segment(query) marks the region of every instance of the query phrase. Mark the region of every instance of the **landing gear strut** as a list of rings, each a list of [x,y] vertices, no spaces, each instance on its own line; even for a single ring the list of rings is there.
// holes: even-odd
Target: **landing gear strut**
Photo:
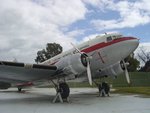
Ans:
[[[21,92],[22,90],[22,88],[18,87],[18,92]]]
[[[104,82],[102,82],[101,87],[101,95],[102,97],[109,96],[110,91],[110,87],[108,83]]]
[[[104,96],[109,96],[110,91],[110,87],[108,83],[104,82],[103,82],[100,84],[99,84],[95,82],[95,83],[97,86],[99,90],[99,96],[106,97]]]
[[[54,99],[53,98],[53,102],[54,104],[57,100],[57,97],[62,104],[65,100],[68,102],[69,102],[69,98],[70,90],[68,84],[64,82],[63,83],[59,83],[59,85],[58,85],[53,82],[53,83],[55,86],[56,91],[56,95]]]

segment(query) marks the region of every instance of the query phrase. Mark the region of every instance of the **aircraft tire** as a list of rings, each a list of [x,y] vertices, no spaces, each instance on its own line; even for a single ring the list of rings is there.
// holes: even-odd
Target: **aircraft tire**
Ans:
[[[70,90],[68,84],[66,83],[60,83],[59,85],[60,91],[62,98],[62,99],[66,99],[69,95],[70,94]]]

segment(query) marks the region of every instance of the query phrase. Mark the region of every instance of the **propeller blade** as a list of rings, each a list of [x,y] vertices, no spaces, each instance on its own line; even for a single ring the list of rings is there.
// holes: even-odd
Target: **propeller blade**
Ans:
[[[127,71],[127,66],[124,60],[123,59],[123,63],[125,68],[125,73],[126,79],[128,84],[130,84],[130,80],[128,70]]]
[[[81,54],[83,53],[72,43],[71,44],[75,49],[76,50]]]
[[[128,83],[129,84],[130,84],[130,80],[128,71],[126,70],[128,69],[125,69],[125,73],[126,79]]]
[[[89,84],[92,85],[92,77],[91,73],[90,64],[88,60],[87,69],[87,77],[88,75]]]
[[[92,85],[92,77],[91,72],[89,59],[92,59],[92,55],[91,57],[87,56],[86,55],[87,63],[87,73],[89,84]],[[81,54],[85,55],[72,43],[71,44],[75,49],[76,50]]]

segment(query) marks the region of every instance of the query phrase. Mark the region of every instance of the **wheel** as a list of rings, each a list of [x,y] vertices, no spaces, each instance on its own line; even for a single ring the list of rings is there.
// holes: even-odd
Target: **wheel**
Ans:
[[[110,88],[109,84],[105,82],[104,83],[103,81],[102,86],[106,95],[109,96]]]
[[[18,88],[18,92],[21,92],[22,90],[22,88]]]
[[[62,99],[66,99],[69,95],[70,94],[70,90],[68,84],[66,83],[60,83],[59,85],[60,93],[62,97]]]
[[[106,83],[105,86],[105,92],[108,96],[109,95],[110,89],[110,87],[108,83]]]
[[[98,84],[99,93],[100,93],[102,89],[101,84]]]

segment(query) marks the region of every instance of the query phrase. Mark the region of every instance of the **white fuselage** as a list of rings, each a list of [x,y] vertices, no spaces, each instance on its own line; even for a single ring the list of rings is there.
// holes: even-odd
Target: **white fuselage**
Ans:
[[[41,80],[54,79],[66,77],[66,79],[73,79],[77,78],[86,77],[83,75],[87,74],[89,68],[86,68],[89,66],[91,71],[92,78],[101,77],[105,76],[106,75],[111,76],[115,76],[122,72],[123,72],[123,68],[120,61],[121,61],[129,55],[138,47],[139,41],[137,38],[131,37],[123,37],[122,35],[118,34],[107,34],[102,36],[98,36],[77,46],[76,50],[75,48],[73,48],[54,57],[42,63],[43,65],[32,64],[16,63],[0,61],[1,67],[0,71],[1,71],[0,79],[2,82],[15,83],[25,83],[33,81]],[[77,52],[77,47],[81,52],[82,52],[86,54],[90,63],[88,62],[90,65],[85,65],[85,58],[82,57],[82,53]],[[50,70],[41,68],[44,65],[55,65],[53,66],[49,66]]]
[[[99,36],[98,36],[95,38],[85,42],[77,46],[77,48],[83,52],[85,52],[87,55],[92,57],[90,61],[91,65],[91,69],[93,74],[98,70],[103,70],[119,62],[125,58],[133,52],[137,47],[139,43],[138,39],[131,37],[123,37],[122,35],[118,34],[105,34],[107,35]],[[78,52],[73,48],[54,57],[42,63],[42,64],[51,65],[55,65],[55,63],[59,61],[62,58],[75,53]]]

